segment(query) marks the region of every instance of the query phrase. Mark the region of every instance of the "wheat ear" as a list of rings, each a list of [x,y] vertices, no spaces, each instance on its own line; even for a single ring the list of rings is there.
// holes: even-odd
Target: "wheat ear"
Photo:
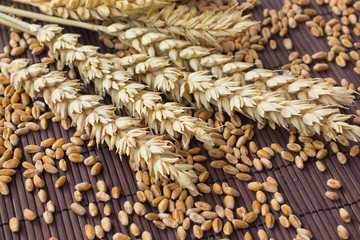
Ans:
[[[83,79],[86,84],[93,82],[95,86],[95,90],[104,97],[105,93],[110,95],[114,104],[118,107],[126,107],[132,116],[144,119],[147,125],[157,133],[163,134],[167,133],[173,138],[177,138],[181,137],[181,143],[184,149],[188,148],[190,140],[194,137],[200,141],[205,142],[212,142],[208,132],[212,130],[207,123],[188,114],[188,109],[175,102],[169,102],[163,103],[161,93],[146,90],[147,86],[143,84],[130,81],[132,75],[126,71],[117,63],[107,56],[101,56],[96,53],[98,47],[90,46],[82,46],[77,44],[77,40],[80,35],[74,34],[61,35],[62,28],[54,25],[50,25],[44,28],[37,25],[27,23],[4,14],[0,12],[0,19],[4,19],[22,27],[30,29],[33,33],[40,32],[39,37],[40,42],[47,45],[54,54],[61,57],[61,63],[77,67]],[[116,25],[116,28],[120,27]]]
[[[171,179],[175,180],[183,187],[198,192],[193,183],[197,179],[197,175],[187,172],[194,166],[187,164],[181,164],[181,160],[177,154],[173,153],[174,147],[170,141],[164,140],[162,136],[158,136],[150,134],[145,127],[141,127],[138,120],[128,117],[120,117],[115,114],[115,108],[110,105],[105,105],[100,103],[101,97],[96,95],[80,95],[81,85],[77,80],[68,80],[64,77],[64,73],[55,71],[48,73],[48,69],[45,64],[41,63],[32,65],[28,67],[29,59],[17,59],[6,67],[1,69],[7,76],[10,72],[10,82],[16,90],[22,87],[33,98],[43,97],[45,102],[50,108],[54,114],[60,116],[65,119],[69,116],[72,120],[72,126],[76,127],[80,131],[85,131],[90,137],[95,139],[97,144],[106,142],[111,150],[114,148],[119,155],[127,155],[129,158],[129,163],[132,169],[136,170],[145,163],[151,175],[158,179],[165,179],[169,176]]]
[[[211,11],[199,14],[195,9],[191,9],[184,5],[180,5],[170,4],[166,5],[153,4],[142,11],[138,11],[138,14],[130,14],[123,8],[116,8],[117,12],[113,9],[115,5],[101,5],[93,7],[86,6],[86,2],[74,1],[64,2],[59,4],[57,0],[55,5],[54,1],[48,2],[42,2],[27,0],[15,0],[17,1],[39,7],[45,14],[52,15],[64,18],[69,18],[81,21],[98,20],[108,20],[123,24],[125,23],[132,27],[142,27],[147,28],[151,31],[165,34],[176,38],[183,37],[195,44],[200,44],[199,39],[203,39],[208,43],[214,46],[218,46],[217,37],[228,37],[244,31],[255,24],[256,22],[249,20],[251,14],[243,16],[243,10],[239,11],[232,8],[225,11],[218,11],[220,12]],[[77,4],[72,3],[77,2]]]
[[[244,78],[245,84],[250,82],[256,84],[262,89],[270,91],[276,91],[282,94],[287,99],[296,99],[313,101],[318,104],[342,107],[350,105],[354,103],[355,95],[354,96],[355,91],[346,88],[341,86],[335,86],[332,84],[321,79],[306,78],[286,75],[287,74],[281,75],[272,71],[264,69],[254,69],[245,73]]]
[[[172,3],[177,0],[95,0],[91,1],[75,0],[64,1],[52,0],[51,1],[45,0],[13,0],[13,1],[31,5],[39,8],[43,12],[49,15],[53,15],[85,21],[98,19],[98,20],[122,18],[132,16],[137,16],[142,14],[150,9],[157,9],[162,8]]]
[[[181,37],[190,41],[194,44],[200,44],[199,39],[202,39],[214,46],[218,46],[217,37],[228,37],[243,32],[247,29],[255,24],[255,22],[249,19],[251,14],[243,16],[243,10],[239,11],[232,9],[215,13],[215,11],[210,11],[200,14],[185,5],[178,5],[173,4],[165,7],[160,10],[152,9],[144,15],[142,15],[135,19],[128,21],[132,27],[137,27],[141,26],[146,27],[152,31],[169,35],[170,34],[175,38]]]

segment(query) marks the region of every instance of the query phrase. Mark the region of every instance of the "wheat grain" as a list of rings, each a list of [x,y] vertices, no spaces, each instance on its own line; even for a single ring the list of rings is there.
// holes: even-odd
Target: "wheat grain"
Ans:
[[[343,239],[348,239],[349,237],[349,233],[347,229],[342,225],[338,225],[337,227],[337,231],[340,238]]]
[[[9,224],[10,230],[15,233],[15,232],[19,232],[20,228],[20,224],[18,219],[16,217],[12,217],[11,219],[10,217]]]
[[[55,115],[60,115],[62,118],[71,117],[73,126],[76,126],[79,131],[85,130],[90,137],[96,139],[97,144],[104,142],[108,144],[110,149],[116,149],[120,155],[125,154],[130,157],[129,162],[132,169],[137,170],[142,163],[146,163],[150,171],[150,174],[156,178],[167,178],[167,174],[172,179],[178,181],[181,186],[197,191],[191,180],[197,176],[187,171],[193,166],[186,164],[176,164],[179,160],[178,155],[172,153],[173,149],[171,142],[165,140],[160,136],[155,136],[148,133],[145,128],[141,128],[136,120],[129,117],[120,117],[116,116],[114,107],[100,103],[101,97],[92,95],[82,95],[78,92],[82,90],[77,80],[66,80],[63,72],[51,72],[45,75],[48,71],[45,64],[34,64],[27,68],[28,60],[19,59],[14,61],[6,69],[11,73],[10,80],[13,86],[17,89],[23,86],[26,92],[33,98],[43,97]]]

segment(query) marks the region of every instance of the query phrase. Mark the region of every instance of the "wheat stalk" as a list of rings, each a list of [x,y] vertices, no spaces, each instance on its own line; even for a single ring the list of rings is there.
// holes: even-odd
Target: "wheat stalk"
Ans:
[[[194,166],[187,164],[182,164],[178,155],[173,153],[174,147],[170,141],[164,140],[162,136],[156,136],[149,133],[146,128],[141,127],[138,120],[128,117],[120,117],[115,114],[115,108],[111,105],[105,105],[100,103],[101,97],[96,95],[83,95],[79,93],[82,90],[81,85],[77,80],[67,80],[64,76],[64,72],[49,72],[46,64],[40,63],[27,66],[30,60],[26,59],[17,59],[2,69],[3,73],[10,76],[10,82],[16,90],[22,87],[33,98],[43,97],[45,102],[54,114],[64,119],[68,117],[72,118],[72,126],[76,127],[80,131],[85,131],[92,138],[96,139],[97,144],[106,142],[111,150],[115,149],[120,156],[125,155],[129,156],[129,162],[132,169],[137,171],[145,162],[151,175],[158,179],[167,179],[167,176],[176,181],[183,187],[198,192],[193,183],[197,179],[197,175],[187,172]]]

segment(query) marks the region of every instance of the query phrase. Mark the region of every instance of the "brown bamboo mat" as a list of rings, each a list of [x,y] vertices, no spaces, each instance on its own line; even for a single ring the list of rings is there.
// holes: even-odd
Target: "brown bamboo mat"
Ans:
[[[99,216],[95,217],[75,215],[69,208],[74,199],[72,194],[75,184],[84,181],[89,181],[94,187],[98,179],[104,179],[109,189],[116,185],[120,187],[122,195],[119,200],[112,200],[108,203],[111,207],[112,211],[111,217],[113,229],[106,235],[106,239],[111,239],[112,234],[118,232],[129,234],[129,229],[121,225],[117,218],[117,214],[125,201],[135,202],[137,189],[135,178],[135,173],[131,171],[126,160],[120,161],[115,151],[109,151],[105,145],[101,145],[98,149],[82,149],[85,157],[91,154],[99,155],[104,168],[101,174],[96,177],[90,176],[90,169],[82,164],[68,164],[68,172],[53,175],[44,174],[48,198],[54,201],[56,208],[53,224],[47,225],[41,217],[31,222],[23,220],[23,209],[29,208],[41,216],[44,210],[44,206],[37,197],[37,190],[33,193],[26,192],[24,186],[23,169],[19,168],[13,180],[9,185],[11,193],[7,196],[0,196],[0,239],[48,239],[51,235],[60,239],[85,239],[84,226],[88,223],[94,226],[100,223],[104,203],[98,203],[99,209]],[[344,167],[338,163],[335,155],[331,154],[325,161],[328,168],[325,173],[321,173],[317,170],[314,160],[307,160],[304,170],[299,170],[293,163],[284,162],[277,154],[273,161],[273,169],[260,172],[252,172],[253,179],[263,182],[267,176],[273,176],[279,183],[280,187],[279,191],[284,195],[286,203],[290,205],[305,227],[311,231],[315,239],[338,239],[336,228],[338,224],[343,224],[347,227],[352,239],[360,239],[359,221],[360,217],[360,183],[358,179],[360,175],[360,158],[352,159],[348,154],[349,149],[341,148],[348,158],[348,163]],[[294,50],[298,51],[300,56],[306,53],[312,54],[320,50],[329,51],[325,38],[314,38],[303,23],[297,29],[289,31],[288,35],[293,40]],[[208,160],[206,164],[211,176],[207,183],[211,185],[214,182],[227,182],[240,191],[241,197],[237,199],[236,207],[244,206],[249,210],[256,194],[247,190],[247,184],[225,174],[220,170],[212,169]],[[63,137],[70,138],[74,130],[66,131],[58,124],[50,123],[48,129],[26,135],[21,138],[21,147],[30,144],[40,144],[41,140],[51,137],[59,138]],[[279,43],[283,40],[275,36],[279,47],[274,51],[267,49],[260,55],[266,68],[278,69],[287,62],[289,52]],[[277,221],[274,228],[270,230],[265,226],[262,216],[247,229],[257,239],[257,230],[264,229],[273,239],[292,239],[296,234],[294,228],[284,229]],[[255,130],[255,141],[260,147],[268,146],[275,141],[286,147],[288,133],[282,129],[272,130],[267,127],[261,131]],[[329,76],[339,80],[345,78],[356,86],[360,86],[359,77],[353,71],[354,63],[349,62],[346,68],[342,69],[333,63],[329,63],[330,69],[323,73],[314,73],[315,76]],[[176,239],[176,231],[168,229],[163,231],[158,229],[150,222],[134,214],[130,216],[130,222],[135,222],[142,231],[150,231],[154,239]],[[326,181],[330,178],[340,179],[344,186],[339,191],[340,199],[333,203],[323,195],[327,190]],[[81,34],[83,43],[98,45],[104,51],[111,51],[98,41],[95,33],[73,28],[66,28],[66,32],[76,32]],[[253,13],[253,19],[261,20],[264,7],[280,9],[283,1],[275,0],[263,0],[260,5],[256,7]],[[21,225],[20,232],[15,234],[10,231],[8,223],[9,219],[15,216],[20,220]],[[339,215],[337,210],[344,206],[350,213],[352,217],[352,223],[344,224]],[[222,204],[223,198],[214,194],[207,194],[198,198],[213,204]],[[0,46],[2,47],[9,42],[9,29],[0,25]],[[85,199],[81,202],[85,207],[91,202],[97,202],[94,190],[90,190],[83,194]],[[313,8],[326,19],[331,18],[330,8],[326,6],[319,7],[312,3]],[[54,184],[59,175],[65,174],[68,181],[61,189],[54,189]],[[206,239],[218,239],[227,237],[222,234],[215,235],[213,230],[205,233]],[[236,230],[230,239],[242,239],[245,231],[241,230]],[[30,10],[36,10],[26,5],[16,4],[19,8]],[[360,104],[357,100],[354,106],[349,107],[351,111],[358,109]],[[31,161],[31,156],[25,153],[23,161]],[[2,4],[10,5],[9,0],[1,0]],[[93,87],[89,86],[86,91],[94,93]],[[188,239],[193,238],[192,231],[188,231]],[[148,210],[154,210],[149,204],[145,204]],[[280,216],[278,212],[274,212],[276,219]],[[194,146],[202,144],[193,141]],[[32,58],[29,52],[25,57]]]

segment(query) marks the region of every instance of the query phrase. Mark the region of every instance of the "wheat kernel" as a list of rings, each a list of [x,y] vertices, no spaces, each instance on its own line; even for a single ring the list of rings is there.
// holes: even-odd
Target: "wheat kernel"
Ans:
[[[35,213],[29,209],[25,209],[24,212],[24,218],[29,221],[31,221],[35,220],[37,216],[36,217],[36,213]]]
[[[337,193],[335,192],[329,191],[328,190],[325,194],[326,197],[333,201],[335,201],[339,199],[339,197]]]
[[[100,224],[102,228],[105,232],[110,232],[112,227],[111,221],[110,218],[106,217],[103,217],[100,222]]]
[[[288,219],[284,216],[280,216],[279,219],[280,224],[285,228],[289,228],[290,227],[290,223]]]
[[[18,219],[16,217],[12,217],[9,221],[9,226],[11,231],[14,232],[19,232],[20,228],[20,224]]]
[[[49,200],[46,204],[46,209],[49,211],[53,213],[55,212],[55,206],[53,202],[54,201]]]
[[[330,188],[334,189],[338,189],[341,188],[341,184],[342,185],[340,181],[335,179],[328,179],[327,184]]]
[[[285,49],[290,50],[294,47],[293,46],[292,42],[290,38],[287,38],[283,40],[283,44],[285,48]]]
[[[85,234],[88,239],[91,240],[95,239],[96,235],[95,232],[95,228],[92,226],[88,224],[86,224],[85,227]]]
[[[337,227],[337,231],[340,238],[343,239],[347,239],[349,238],[349,234],[347,229],[342,225],[338,225]]]
[[[91,203],[89,203],[89,208],[88,206],[89,210],[89,214],[93,217],[96,217],[97,216],[99,211],[96,205],[97,204]]]
[[[115,233],[112,238],[114,240],[131,240],[131,236],[130,238],[128,235],[121,233]]]
[[[232,219],[232,222],[235,228],[238,229],[245,229],[249,227],[248,223],[244,221],[238,219],[234,219],[233,221]]]
[[[318,63],[316,64],[315,64],[314,68],[313,66],[314,71],[320,72],[322,71],[326,71],[328,69],[328,65],[325,63]]]

